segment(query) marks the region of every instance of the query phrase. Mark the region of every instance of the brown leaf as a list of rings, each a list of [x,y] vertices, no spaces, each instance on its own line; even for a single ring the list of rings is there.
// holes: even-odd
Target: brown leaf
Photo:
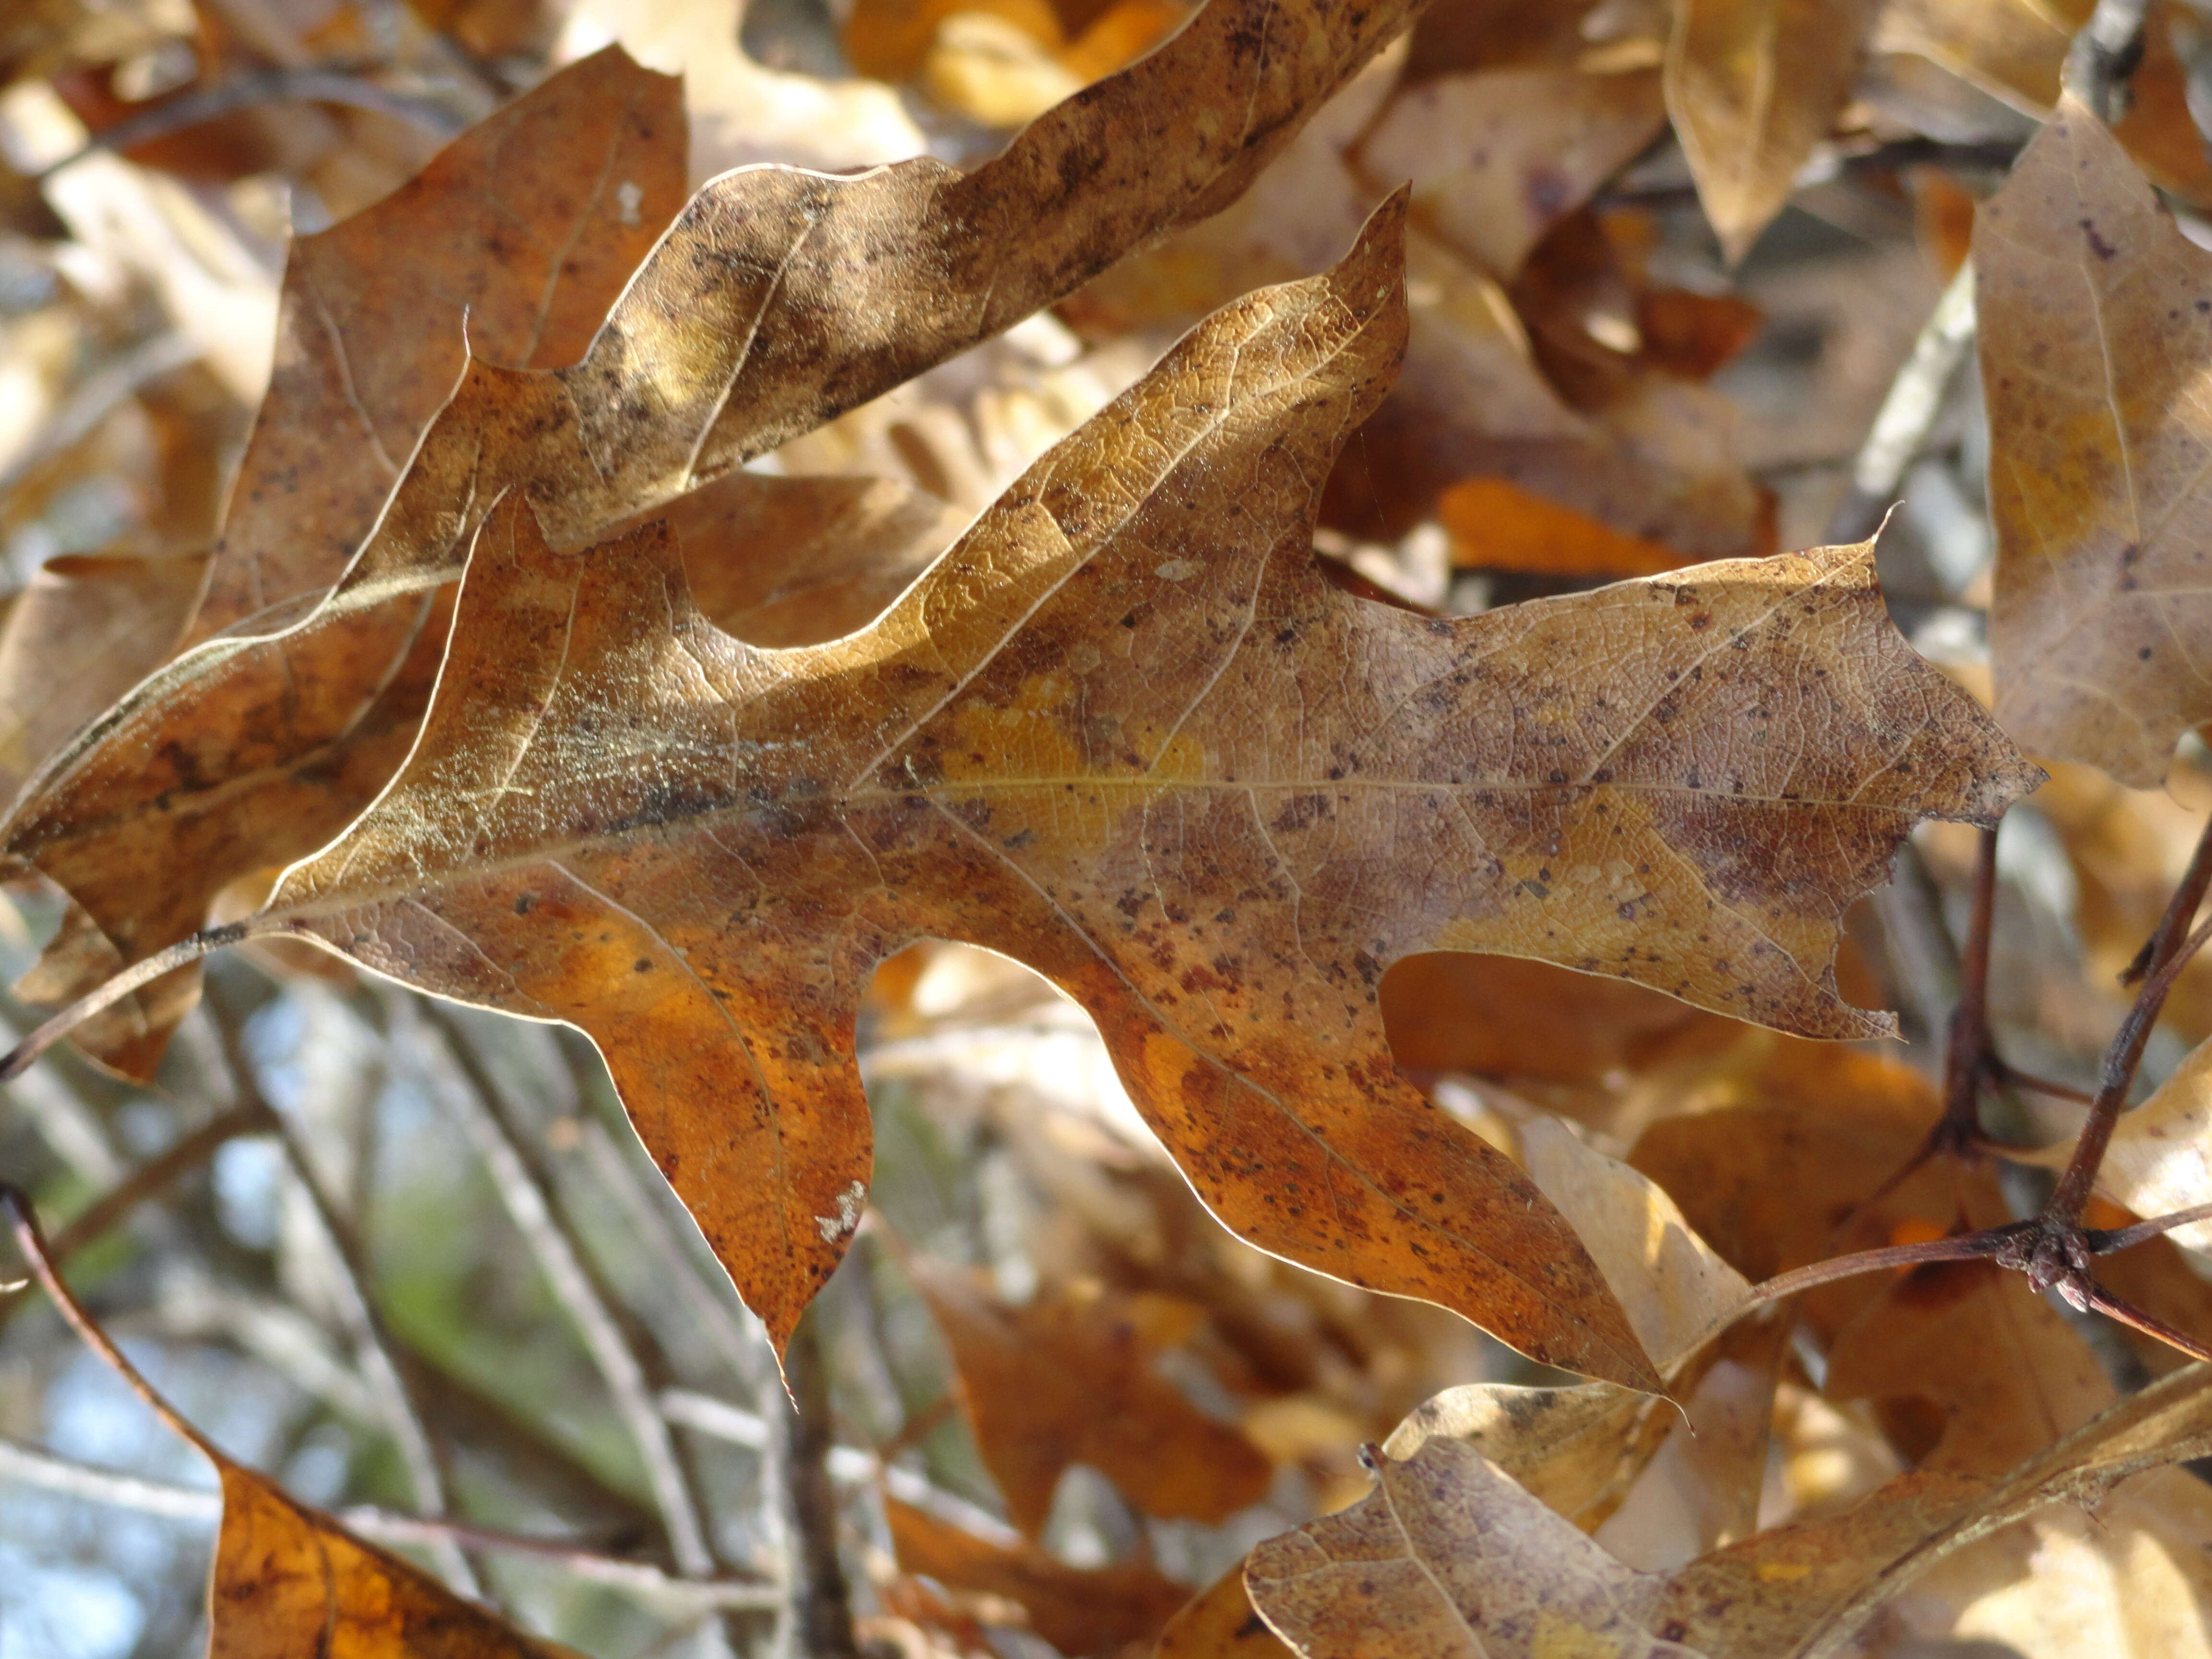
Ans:
[[[949,1588],[1000,1597],[1026,1610],[1030,1629],[1067,1656],[1090,1655],[1123,1642],[1141,1641],[1155,1636],[1189,1601],[1190,1591],[1145,1563],[1124,1562],[1091,1569],[1073,1568],[1024,1540],[1003,1545],[978,1538],[896,1499],[885,1498],[884,1509],[898,1565],[905,1571],[933,1578]]]
[[[969,1273],[924,1266],[915,1278],[951,1348],[981,1455],[1004,1497],[1013,1524],[1032,1539],[1042,1532],[1060,1476],[1072,1463],[1085,1463],[1106,1475],[1136,1509],[1146,1515],[1218,1522],[1267,1494],[1273,1467],[1242,1433],[1200,1413],[1152,1366],[1158,1350],[1139,1328],[1127,1298],[1108,1291],[1086,1297],[1069,1289],[1044,1291],[1026,1304],[1012,1308],[992,1297]]]
[[[2070,100],[2048,123],[1978,220],[1975,241],[1984,381],[1991,428],[1990,500],[1999,550],[1990,631],[2000,722],[2032,749],[2100,766],[2124,782],[2148,788],[2162,778],[2179,734],[2212,715],[2212,688],[2198,670],[2212,628],[2200,567],[2212,508],[2201,461],[2212,425],[2192,392],[2212,344],[2212,257],[2186,241],[2102,125]]]
[[[779,1339],[843,1252],[868,1175],[866,1114],[852,1061],[852,1003],[872,963],[925,932],[1014,950],[1089,1006],[1141,1108],[1216,1212],[1262,1246],[1344,1278],[1453,1304],[1547,1353],[1629,1382],[1647,1378],[1632,1340],[1571,1237],[1510,1166],[1395,1079],[1370,988],[1395,946],[1360,915],[1383,871],[1332,856],[1339,813],[1393,812],[1398,781],[1438,773],[1410,732],[1344,743],[1452,662],[1451,629],[1346,599],[1276,546],[1298,547],[1328,450],[1389,368],[1401,340],[1393,213],[1333,276],[1254,297],[1191,337],[1145,382],[1043,460],[876,625],[807,655],[763,656],[714,631],[683,602],[678,556],[661,531],[567,556],[547,550],[518,495],[480,536],[438,707],[403,775],[346,837],[289,874],[269,913],[444,994],[582,1023],[602,1045],[646,1140]],[[1320,661],[1393,660],[1396,686],[1345,687],[1342,708],[1299,687],[1299,646]],[[1304,695],[1315,709],[1308,750],[1274,758],[1254,712]],[[1387,781],[1379,807],[1331,783],[1358,769]],[[1197,512],[1209,478],[1247,476],[1265,480]],[[1410,923],[1409,945],[1449,927],[1455,906]],[[750,1101],[751,1133],[732,1138],[726,1102]],[[646,665],[673,659],[696,691]],[[481,824],[457,842],[438,819]]]
[[[926,158],[847,179],[769,167],[729,174],[700,192],[633,281],[581,363],[554,373],[516,372],[472,358],[337,589],[303,617],[304,601],[203,644],[141,685],[50,767],[12,817],[4,850],[58,880],[133,962],[196,930],[213,895],[240,877],[313,851],[372,799],[404,757],[434,678],[463,550],[501,489],[526,485],[559,536],[577,541],[684,491],[1014,323],[1146,238],[1219,210],[1289,137],[1310,108],[1405,25],[1411,0],[1350,10],[1307,1],[1216,0],[1166,47],[1032,124],[994,161],[964,176]]]
[[[270,1481],[226,1461],[219,1461],[224,1508],[210,1586],[210,1659],[299,1659],[309,1654],[346,1659],[575,1659],[566,1648],[523,1636],[487,1612],[455,1596],[416,1567],[350,1534],[331,1517],[293,1501]]]
[[[276,368],[242,462],[191,637],[201,640],[336,583],[370,530],[422,433],[472,359],[517,368],[561,368],[580,359],[623,286],[684,204],[684,148],[680,83],[641,69],[611,46],[557,73],[453,143],[411,183],[361,214],[291,244],[281,298]]]
[[[1797,173],[1830,131],[1857,74],[1863,37],[1876,9],[1872,0],[1678,0],[1664,73],[1667,106],[1695,179],[1701,203],[1730,264],[1739,262],[1790,197]]]
[[[1598,1084],[1611,1072],[1644,1067],[1673,1054],[1723,1048],[1746,1034],[1742,1024],[1627,981],[1593,977],[1526,958],[1431,953],[1407,957],[1392,968],[1382,987],[1382,1006],[1394,1054],[1403,1068],[1415,1075],[1455,1072],[1498,1079]],[[1856,1002],[1870,999],[1839,973],[1846,997]]]
[[[1514,950],[1658,985],[1675,994],[1831,1036],[1883,1029],[1835,997],[1829,965],[1840,914],[1922,813],[1987,814],[2030,778],[1981,716],[1888,629],[1863,547],[1738,564],[1449,623],[1369,605],[1331,588],[1303,553],[1328,453],[1379,392],[1403,337],[1393,210],[1331,275],[1251,297],[1200,327],[1141,383],[1044,459],[871,628],[811,651],[763,654],[720,635],[690,610],[665,533],[556,555],[515,495],[479,537],[437,707],[403,775],[344,837],[289,873],[257,929],[295,929],[441,994],[582,1024],[602,1046],[643,1135],[754,1305],[781,1334],[843,1252],[868,1175],[866,1116],[851,1056],[853,1006],[869,967],[922,933],[992,945],[1052,976],[1097,1019],[1132,1097],[1214,1212],[1261,1247],[1342,1279],[1449,1305],[1538,1356],[1640,1386],[1651,1376],[1584,1253],[1522,1176],[1396,1079],[1373,988],[1395,955],[1427,948]],[[1389,848],[1419,846],[1418,869],[1470,872],[1438,887],[1412,883]],[[1576,662],[1601,640],[1607,671],[1598,697]]]
[[[2114,1391],[2082,1339],[2020,1277],[1984,1262],[1932,1263],[1899,1278],[1834,1336],[1824,1390],[1832,1401],[1919,1399],[1935,1408],[1934,1443],[1885,1423],[1899,1449],[1920,1468],[1975,1475],[1998,1475],[2044,1449],[2112,1404]]]

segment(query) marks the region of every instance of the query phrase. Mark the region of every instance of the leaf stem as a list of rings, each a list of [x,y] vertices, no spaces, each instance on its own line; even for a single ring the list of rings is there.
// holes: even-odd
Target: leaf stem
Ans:
[[[271,929],[253,926],[258,917],[204,929],[125,969],[38,1026],[0,1060],[0,1084],[17,1079],[46,1050],[79,1024],[168,972],[186,966],[218,950]]]

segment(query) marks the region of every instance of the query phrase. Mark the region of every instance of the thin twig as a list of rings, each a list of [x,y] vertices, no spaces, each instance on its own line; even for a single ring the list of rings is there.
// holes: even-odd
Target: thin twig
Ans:
[[[2059,1180],[2044,1216],[2055,1223],[2077,1226],[2150,1036],[2166,997],[2182,969],[2212,935],[2212,918],[2209,920],[2156,964],[2140,987],[2136,999],[2111,1042],[2101,1067],[2098,1093],[2075,1146],[2074,1157]]]
[[[1963,264],[1929,316],[1893,382],[1852,466],[1850,489],[1829,521],[1825,538],[1832,544],[1856,543],[1873,534],[1894,501],[1908,469],[1924,445],[1954,377],[1970,351],[1976,327],[1973,267],[1970,259]]]
[[[444,1088],[503,1202],[608,1388],[611,1401],[637,1447],[678,1567],[686,1577],[708,1577],[715,1570],[705,1528],[665,1422],[657,1409],[647,1373],[556,1213],[550,1195],[522,1155],[505,1121],[502,1094],[450,1012],[434,1000],[421,1005],[420,1018],[437,1032],[438,1044],[461,1086]],[[386,1000],[398,1036],[418,1018],[416,1000],[395,992]],[[406,1052],[422,1052],[426,1045],[403,1041]]]
[[[2087,1286],[2087,1303],[2089,1309],[2129,1326],[2198,1360],[2212,1359],[2212,1348],[2148,1312],[2115,1296],[2093,1283]]]
[[[428,1516],[441,1516],[447,1510],[446,1479],[436,1446],[394,1360],[380,1319],[368,1291],[368,1270],[357,1241],[292,1127],[265,1100],[237,1023],[212,1001],[209,1007],[237,1105],[255,1111],[275,1128],[289,1166],[308,1200],[325,1244],[326,1279],[362,1375],[379,1402],[380,1413],[400,1455],[416,1509]],[[431,1541],[436,1567],[450,1586],[465,1595],[483,1599],[483,1588],[464,1553],[449,1537]]]
[[[484,1550],[525,1554],[551,1564],[574,1577],[708,1607],[757,1609],[774,1606],[782,1595],[781,1586],[756,1577],[724,1577],[703,1580],[680,1577],[650,1562],[612,1555],[567,1540],[530,1537],[447,1519],[404,1514],[372,1506],[355,1505],[334,1511],[334,1516],[348,1531],[386,1546],[418,1546],[441,1540]],[[220,1522],[222,1497],[216,1491],[179,1486],[88,1465],[0,1437],[0,1475],[65,1496],[128,1509],[143,1514],[204,1524]]]
[[[1750,1297],[1736,1313],[1831,1282],[1869,1273],[1941,1261],[1986,1258],[1996,1254],[2003,1240],[2033,1224],[2015,1223],[2004,1227],[1906,1245],[1883,1247],[1819,1261],[1771,1278],[1752,1287]]]
[[[51,1241],[58,1261],[65,1264],[71,1256],[101,1238],[140,1205],[154,1198],[206,1161],[231,1139],[270,1130],[276,1120],[264,1101],[256,1098],[239,1103],[212,1117],[134,1170],[64,1225]]]

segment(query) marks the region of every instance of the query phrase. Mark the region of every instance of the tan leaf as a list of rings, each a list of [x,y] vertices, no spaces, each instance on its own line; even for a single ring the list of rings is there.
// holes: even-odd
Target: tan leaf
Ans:
[[[2148,788],[2160,781],[2179,733],[2212,716],[2212,688],[2198,668],[2212,625],[2202,550],[2212,518],[2203,462],[2212,422],[2193,397],[2193,382],[2212,347],[2212,257],[2186,241],[2109,133],[2077,104],[2064,102],[1978,218],[1975,243],[1984,382],[1991,428],[1990,501],[1999,551],[1990,631],[2000,722],[2032,749],[2100,766],[2124,783]]]
[[[1091,1655],[1120,1644],[1153,1638],[1190,1600],[1190,1591],[1145,1563],[1127,1562],[1089,1569],[1073,1568],[1026,1541],[999,1543],[975,1537],[895,1498],[884,1498],[884,1509],[898,1565],[903,1571],[934,1579],[952,1589],[981,1593],[1015,1604],[1026,1612],[1030,1628],[1066,1656]]]
[[[1863,40],[1875,11],[1875,0],[1675,0],[1675,24],[1664,64],[1666,102],[1697,185],[1699,198],[1731,264],[1740,260],[1788,199],[1798,173],[1833,125],[1858,72]]]
[[[1530,1178],[1573,1226],[1624,1309],[1645,1352],[1662,1375],[1670,1374],[1692,1351],[1746,1306],[1752,1292],[1748,1282],[1692,1230],[1667,1192],[1634,1168],[1596,1152],[1555,1119],[1539,1115],[1521,1129],[1522,1160]]]
[[[339,586],[307,615],[281,609],[240,632],[210,639],[143,684],[49,768],[10,820],[4,849],[58,880],[133,962],[202,926],[213,894],[254,870],[301,856],[337,832],[391,778],[418,725],[449,622],[453,580],[482,515],[502,489],[527,486],[558,536],[578,541],[687,490],[1012,325],[1140,241],[1226,205],[1322,99],[1406,23],[1409,0],[1352,10],[1307,1],[1216,0],[1166,47],[1032,124],[994,161],[964,176],[926,158],[848,179],[769,167],[728,174],[701,192],[640,270],[580,364],[551,373],[519,372],[471,358]]]
[[[1511,278],[1544,233],[1648,145],[1666,120],[1657,73],[1599,76],[1565,64],[1455,75],[1420,81],[1396,93],[1358,149],[1356,165],[1368,176],[1382,182],[1413,181],[1414,213],[1425,225],[1480,268],[1502,281]]]
[[[1791,1329],[1788,1319],[1768,1317],[1745,1321],[1722,1335],[1682,1405],[1680,1417],[1668,1412],[1666,1437],[1593,1534],[1594,1540],[1626,1565],[1647,1570],[1671,1570],[1710,1550],[1754,1534],[1765,1480],[1778,1367]]]
[[[1159,1350],[1139,1328],[1127,1297],[1109,1291],[1086,1297],[1068,1289],[1048,1291],[1018,1308],[999,1302],[964,1271],[922,1266],[915,1278],[951,1348],[978,1446],[1018,1528],[1033,1539],[1043,1529],[1060,1476],[1074,1462],[1097,1468],[1143,1514],[1216,1523],[1265,1496],[1273,1474],[1271,1464],[1242,1433],[1201,1413],[1152,1366]]]
[[[484,1610],[454,1595],[416,1567],[349,1534],[332,1518],[293,1501],[271,1482],[233,1463],[219,1462],[225,1508],[210,1583],[210,1659],[299,1659],[309,1654],[344,1659],[575,1659],[566,1648],[523,1636]]]

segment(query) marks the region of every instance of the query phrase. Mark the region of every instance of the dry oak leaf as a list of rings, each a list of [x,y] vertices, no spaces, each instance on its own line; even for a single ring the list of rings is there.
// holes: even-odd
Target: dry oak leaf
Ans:
[[[681,86],[610,47],[563,70],[452,142],[418,177],[380,203],[327,229],[292,241],[281,292],[276,364],[232,493],[191,635],[200,641],[336,582],[370,530],[424,428],[447,400],[471,358],[518,368],[561,368],[580,358],[623,285],[682,207],[687,196]]]
[[[1143,1561],[1126,1561],[1090,1569],[1072,1567],[1027,1541],[997,1542],[975,1536],[894,1498],[885,1498],[884,1506],[896,1560],[902,1571],[934,1579],[951,1589],[979,1593],[1013,1603],[1026,1612],[1030,1629],[1067,1656],[1090,1655],[1153,1637],[1190,1601],[1189,1590]]]
[[[527,487],[557,538],[581,544],[1008,327],[1140,242],[1225,206],[1328,94],[1407,23],[1415,0],[1352,8],[1312,0],[1213,0],[1179,35],[1130,70],[1097,83],[1024,131],[997,159],[967,175],[924,158],[845,179],[765,166],[726,174],[697,194],[635,274],[576,366],[540,374],[470,358],[337,586],[317,605],[307,592],[185,653],[132,691],[50,763],[15,805],[0,852],[37,866],[79,902],[127,963],[140,961],[203,926],[213,896],[242,876],[306,855],[339,831],[392,776],[417,728],[449,624],[453,584],[481,518],[503,489]],[[607,142],[627,155],[634,130],[617,123]],[[623,180],[608,175],[618,218]]]
[[[1639,981],[1707,1006],[1829,1036],[1887,1029],[1833,994],[1838,920],[1923,814],[1990,817],[2035,778],[1972,702],[1915,657],[1887,623],[1865,546],[1728,565],[1450,622],[1358,601],[1328,585],[1309,554],[1315,494],[1345,435],[1382,393],[1404,340],[1398,201],[1328,275],[1248,297],[1197,329],[1144,380],[1042,459],[875,624],[824,647],[774,653],[729,640],[689,605],[674,548],[651,531],[577,555],[550,552],[516,493],[477,538],[437,703],[404,772],[343,838],[289,872],[252,931],[307,933],[379,970],[447,996],[580,1025],[601,1045],[641,1133],[752,1304],[780,1337],[842,1254],[866,1189],[869,1126],[851,1048],[859,988],[876,962],[923,934],[990,945],[1050,976],[1096,1019],[1132,1098],[1214,1213],[1260,1248],[1353,1283],[1443,1304],[1535,1356],[1636,1387],[1656,1380],[1591,1260],[1530,1181],[1399,1079],[1385,1042],[1375,986],[1395,957],[1421,949],[1502,950]]]
[[[2183,237],[2108,131],[2069,99],[2039,133],[1977,222],[1974,241],[1983,378],[1992,434],[1989,489],[1998,545],[1990,633],[1999,722],[2031,750],[2100,766],[2126,784],[2154,787],[2166,773],[2178,737],[2212,715],[2212,416],[2197,387],[2212,349],[2212,258]]]
[[[1146,1515],[1215,1523],[1267,1495],[1274,1472],[1267,1458],[1235,1428],[1204,1415],[1152,1366],[1158,1350],[1139,1328],[1127,1297],[1109,1291],[1085,1297],[1068,1288],[1045,1291],[1019,1307],[1000,1302],[967,1271],[920,1263],[915,1278],[951,1348],[980,1455],[1006,1501],[1008,1516],[1032,1540],[1043,1530],[1060,1477],[1073,1463],[1085,1463],[1105,1474],[1135,1508]]]
[[[1359,1659],[1415,1651],[1456,1659],[1535,1659],[1565,1652],[1711,1659],[1826,1659],[1850,1650],[1871,1618],[1922,1574],[1964,1547],[2056,1502],[2098,1506],[2123,1480],[2212,1448],[2212,1370],[2197,1366],[2130,1396],[1998,1480],[1932,1472],[1899,1476],[1842,1515],[1773,1528],[1699,1558],[1671,1574],[1633,1571],[1533,1498],[1473,1448],[1443,1437],[1429,1440],[1410,1462],[1382,1461],[1376,1492],[1357,1506],[1255,1547],[1247,1565],[1247,1587],[1260,1613],[1304,1659]]]
[[[1797,173],[1829,132],[1857,76],[1863,40],[1876,9],[1875,0],[1675,0],[1674,27],[1668,46],[1664,70],[1666,103],[1691,168],[1701,204],[1730,264],[1741,260],[1791,194]]]
[[[224,1510],[210,1581],[210,1659],[577,1659],[566,1647],[522,1635],[485,1610],[455,1595],[414,1565],[348,1533],[332,1518],[292,1500],[270,1481],[219,1459]]]

